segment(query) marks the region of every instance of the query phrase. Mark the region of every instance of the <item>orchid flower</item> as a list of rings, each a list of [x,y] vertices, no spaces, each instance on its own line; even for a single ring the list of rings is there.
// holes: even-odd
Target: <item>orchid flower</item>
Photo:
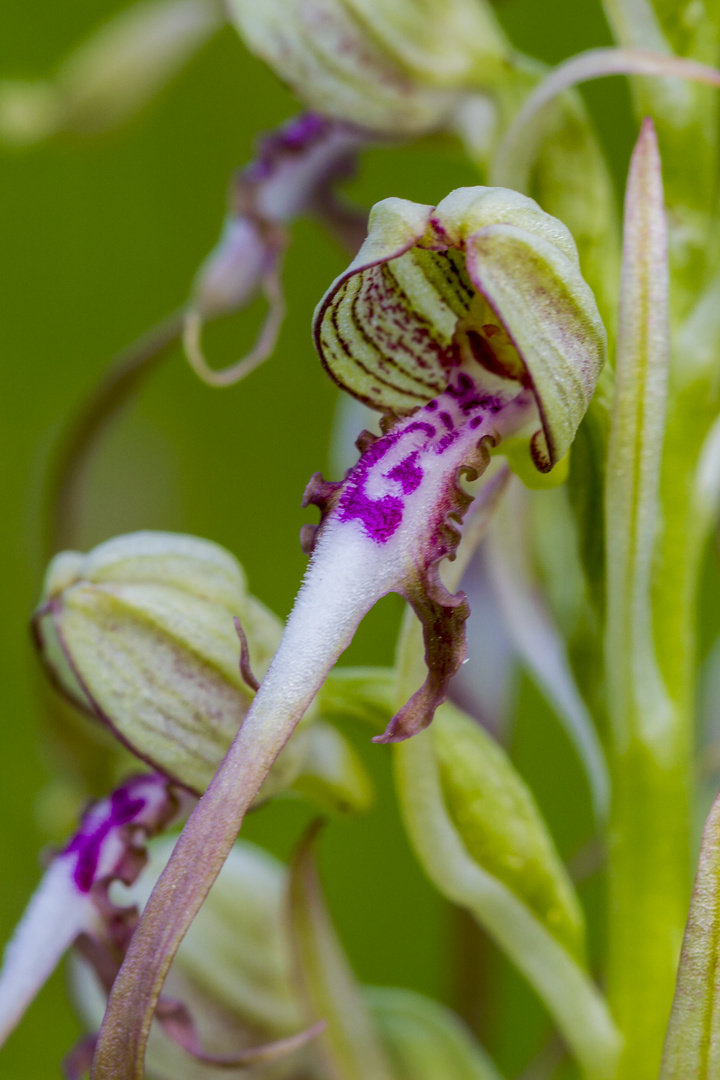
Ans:
[[[329,120],[316,113],[305,113],[262,139],[256,159],[237,174],[232,184],[229,215],[218,245],[201,266],[184,317],[183,340],[187,357],[196,373],[211,386],[227,386],[243,378],[272,353],[285,315],[280,273],[283,255],[288,243],[286,227],[301,215],[314,216],[333,232],[343,246],[355,253],[365,233],[366,215],[344,205],[333,191],[335,183],[353,174],[356,150],[379,139],[368,131],[342,121]],[[200,341],[203,323],[246,307],[262,288],[270,308],[249,355],[220,372],[210,368],[203,355]]]
[[[261,782],[367,611],[385,594],[395,590],[407,598],[423,623],[428,674],[425,684],[395,716],[380,741],[403,739],[427,726],[464,654],[465,600],[446,591],[438,574],[439,561],[454,554],[460,537],[459,525],[471,499],[458,483],[462,474],[478,477],[496,447],[506,451],[521,470],[549,472],[567,452],[590,399],[605,357],[605,334],[592,293],[583,280],[570,232],[526,197],[500,189],[470,188],[456,191],[435,208],[393,199],[378,204],[371,215],[368,238],[350,268],[331,287],[315,315],[315,338],[326,370],[346,389],[385,414],[385,435],[360,437],[361,458],[340,484],[313,478],[304,500],[322,507],[321,525],[304,531],[303,542],[312,553],[308,571],[278,649],[233,744],[187,826],[149,902],[112,992],[95,1059],[94,1078],[140,1076],[146,1026],[173,954],[219,870]],[[121,1062],[113,1048],[118,1024],[129,1034]]]
[[[129,778],[107,798],[91,806],[83,816],[78,832],[52,861],[7,950],[0,976],[0,1043],[4,1042],[66,951],[74,945],[86,971],[91,972],[98,987],[108,993],[138,921],[138,901],[142,903],[164,858],[156,851],[147,875],[148,842],[183,817],[194,800],[157,773]],[[264,1023],[276,1038],[262,1047],[240,1049],[221,1057],[205,1051],[196,1033],[194,1020],[184,1003],[165,997],[158,1015],[164,1034],[192,1058],[216,1066],[241,1068],[285,1056],[302,1046],[322,1030],[323,1024],[289,1035],[286,1028],[297,1028],[298,1010],[287,987],[286,958],[278,948],[263,953],[265,1002],[254,1000],[255,1018],[264,1011],[275,1018],[273,1024]],[[258,920],[259,909],[263,920],[279,919],[281,881],[272,862],[252,848],[238,855],[241,878],[250,874],[251,881],[242,883],[238,908],[238,866],[228,866],[235,909],[231,933],[236,937],[241,917]],[[67,1075],[74,1080],[85,1073],[93,1056],[94,1036],[82,1040],[66,1060]],[[227,971],[224,992],[239,995],[244,1005],[247,992],[240,973],[229,980]],[[125,904],[118,903],[113,887],[117,882],[126,887]],[[96,995],[83,976],[80,982],[86,997]],[[216,896],[222,922],[223,902],[222,889]],[[191,952],[189,970],[199,967]],[[252,980],[252,967],[245,975],[246,982]],[[180,977],[178,988],[185,989],[187,985]],[[273,969],[273,979],[268,978],[267,969]]]
[[[159,833],[188,810],[188,797],[157,773],[132,777],[108,797],[92,805],[84,814],[78,832],[61,852],[54,856],[39,887],[6,950],[0,976],[0,1044],[4,1042],[68,948],[82,939],[89,955],[109,959],[123,952],[136,924],[137,909],[118,906],[109,894],[115,880],[131,886],[144,866],[146,840]]]

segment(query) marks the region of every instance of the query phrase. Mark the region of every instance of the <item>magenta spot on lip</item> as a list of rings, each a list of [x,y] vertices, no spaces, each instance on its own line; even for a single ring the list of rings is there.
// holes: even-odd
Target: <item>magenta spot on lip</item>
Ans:
[[[429,437],[427,438],[432,438],[436,435],[436,430],[434,426],[426,422],[418,421],[405,428],[403,434],[408,434],[417,431],[421,431]]]
[[[111,795],[109,811],[104,819],[96,823],[88,832],[80,831],[65,849],[66,854],[77,853],[78,858],[73,875],[75,883],[80,891],[84,893],[89,892],[94,883],[103,843],[113,830],[131,822],[145,806],[145,798],[132,798],[127,788],[120,788]]]
[[[338,506],[339,519],[344,522],[355,520],[360,521],[369,537],[377,543],[384,543],[394,534],[401,522],[404,506],[402,499],[388,494],[376,500],[368,497],[365,490],[368,475],[374,466],[385,457],[388,452],[398,439],[401,433],[394,432],[372,444],[361,458],[352,473]]]
[[[470,429],[475,430],[486,422],[488,416],[504,406],[503,400],[490,394],[484,394],[466,374],[461,372],[444,394],[424,406],[423,412],[440,410],[438,420],[442,426],[439,431],[437,425],[418,419],[410,419],[369,446],[347,478],[334,514],[340,522],[359,521],[369,538],[379,545],[387,542],[401,525],[405,509],[405,498],[418,490],[425,478],[425,460],[432,471],[432,456],[440,457]],[[367,494],[368,479],[379,473],[384,480],[396,481],[400,486],[403,495],[387,494],[373,498]],[[413,434],[408,454],[386,472],[381,472],[381,463],[391,449]],[[476,410],[483,410],[474,416],[468,415]]]
[[[459,433],[456,431],[452,431],[443,436],[439,441],[436,448],[436,453],[440,455],[451,445],[456,441]]]
[[[417,464],[418,451],[415,451],[397,465],[385,475],[387,479],[399,481],[402,487],[403,494],[407,495],[411,494],[419,487],[422,482],[423,476],[423,471]]]
[[[375,500],[368,498],[363,491],[354,490],[341,506],[341,521],[359,520],[370,538],[378,543],[384,543],[392,537],[402,521],[404,505],[400,498],[387,495]]]

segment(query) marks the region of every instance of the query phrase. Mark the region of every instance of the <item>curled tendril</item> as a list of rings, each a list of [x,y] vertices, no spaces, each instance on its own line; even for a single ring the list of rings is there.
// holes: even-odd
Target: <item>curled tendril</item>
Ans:
[[[286,308],[279,268],[275,268],[262,278],[262,289],[268,304],[267,313],[253,346],[247,354],[233,364],[218,370],[209,366],[202,347],[202,333],[205,320],[200,309],[191,305],[184,313],[182,339],[186,356],[193,370],[203,382],[212,387],[228,387],[242,380],[265,361],[274,350],[285,315]]]

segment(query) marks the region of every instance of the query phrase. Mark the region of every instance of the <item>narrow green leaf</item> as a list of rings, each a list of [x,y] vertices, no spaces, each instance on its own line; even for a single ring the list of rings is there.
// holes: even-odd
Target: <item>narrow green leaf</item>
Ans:
[[[643,736],[652,735],[659,748],[670,711],[656,662],[651,609],[651,581],[659,524],[659,484],[664,440],[670,349],[668,298],[667,239],[660,160],[652,122],[646,121],[634,152],[626,194],[624,246],[616,378],[609,442],[606,493],[608,592],[606,652],[610,706],[618,743],[625,743],[630,736],[626,726],[634,720],[651,728]]]
[[[674,999],[665,1043],[660,1080],[714,1080],[720,1072],[720,796],[713,805],[704,829],[697,872],[684,939]]]
[[[362,993],[336,934],[323,896],[315,859],[314,844],[317,830],[314,826],[299,846],[291,867],[289,892],[291,921],[299,977],[310,1015],[315,1019],[326,1019],[327,1027],[318,1044],[324,1059],[326,1075],[334,1080],[395,1080]]]
[[[657,557],[661,535],[676,526],[673,516],[682,505],[681,493],[670,492],[661,512],[660,477],[664,454],[671,463],[675,450],[665,428],[670,347],[666,220],[660,158],[652,121],[645,120],[632,158],[625,197],[625,226],[615,392],[611,415],[606,488],[607,611],[605,654],[608,709],[613,745],[613,804],[610,823],[610,872],[608,994],[616,1020],[627,1038],[620,1076],[633,1080],[650,1080],[658,1075],[665,1018],[670,1010],[680,940],[687,910],[686,868],[689,860],[689,720],[667,690],[666,673],[658,661],[660,634],[656,618],[675,588],[674,571]],[[684,647],[682,628],[676,622],[663,646],[670,653]],[[659,571],[663,582],[659,606],[652,591]]]

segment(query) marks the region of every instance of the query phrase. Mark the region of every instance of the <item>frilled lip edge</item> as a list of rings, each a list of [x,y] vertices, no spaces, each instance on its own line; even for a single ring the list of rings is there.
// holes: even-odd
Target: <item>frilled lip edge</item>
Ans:
[[[362,395],[351,389],[337,376],[326,360],[324,347],[321,339],[323,322],[328,309],[333,303],[337,292],[351,278],[401,257],[417,245],[431,224],[439,236],[443,235],[444,229],[435,215],[435,208],[428,207],[429,212],[424,230],[389,254],[357,266],[353,265],[337,278],[316,309],[313,318],[313,341],[323,368],[330,379],[342,390],[369,407],[382,412],[382,407],[369,396]],[[472,284],[483,297],[503,327],[523,363],[526,375],[526,384],[533,394],[537,408],[541,426],[530,438],[530,450],[533,462],[540,473],[547,473],[551,471],[558,459],[551,430],[531,372],[515,337],[507,326],[493,303],[479,287],[471,273]],[[486,227],[478,230],[465,240],[461,248],[450,243],[426,245],[429,250],[462,250],[464,255],[473,238],[486,232]],[[544,438],[547,455],[537,443]],[[392,419],[396,415],[385,411]],[[452,372],[448,369],[448,383]],[[413,415],[411,411],[402,415]]]
[[[58,596],[51,598],[36,609],[30,621],[30,631],[44,670],[54,690],[74,708],[90,719],[101,723],[112,736],[139,761],[166,778],[174,786],[195,797],[199,797],[204,794],[176,776],[162,764],[138,749],[116,725],[108,713],[104,710],[91,691],[75,663],[62,631],[61,619],[62,603]],[[49,663],[45,661],[45,640],[42,629],[42,620],[47,617],[52,618],[57,639],[66,662],[87,700],[83,701],[72,695]],[[234,623],[239,642],[239,668],[241,677],[250,690],[255,692],[260,684],[251,669],[247,639],[240,620],[236,615]]]
[[[419,565],[407,583],[398,582],[394,589],[408,601],[422,625],[428,675],[424,683],[392,719],[385,732],[372,740],[379,743],[400,742],[426,728],[431,722],[436,709],[446,700],[450,680],[466,658],[465,622],[471,613],[464,592],[451,593],[442,582],[439,571],[440,563],[445,559],[454,561],[462,535],[460,526],[473,499],[463,488],[461,479],[476,480],[484,471],[490,459],[490,448],[497,444],[493,435],[483,434],[475,446],[476,463],[460,466],[456,469],[449,493],[449,505],[443,508],[436,523],[432,554]],[[338,503],[345,487],[345,481],[327,482],[316,472],[307,485],[302,502],[303,508],[313,505],[319,507],[321,518],[319,525],[304,525],[301,531],[301,544],[305,553],[312,556],[321,531]],[[355,444],[363,454],[381,437],[364,430]]]

